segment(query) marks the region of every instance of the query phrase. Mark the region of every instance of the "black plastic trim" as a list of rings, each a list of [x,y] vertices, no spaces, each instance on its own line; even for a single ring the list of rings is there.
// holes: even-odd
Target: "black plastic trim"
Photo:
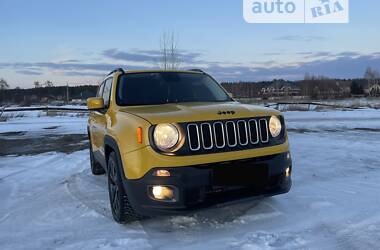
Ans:
[[[121,72],[123,75],[125,72],[122,68],[118,68],[110,72],[107,76],[109,76],[117,72]]]
[[[137,212],[146,216],[180,213],[227,202],[236,201],[243,199],[261,196],[271,196],[288,192],[292,184],[291,177],[285,177],[285,171],[287,167],[292,167],[291,159],[287,157],[287,152],[280,154],[232,161],[220,162],[199,165],[179,167],[165,167],[153,168],[140,179],[128,180],[124,180],[125,189],[130,191],[129,199],[133,201],[132,205]],[[152,185],[175,186],[178,190],[178,200],[174,202],[163,202],[152,199],[147,191],[147,187]],[[152,174],[158,169],[164,169],[170,171],[171,177],[159,177]],[[267,176],[264,181],[260,182],[259,176],[255,177],[256,170],[261,171],[259,168],[264,169]],[[222,174],[222,183],[225,178],[227,183],[221,186],[213,176],[216,174]],[[253,178],[251,184],[240,183],[239,173],[245,181],[251,177]],[[230,170],[234,168],[234,182],[229,184]],[[247,171],[251,174],[245,177]],[[225,175],[224,169],[228,170]]]

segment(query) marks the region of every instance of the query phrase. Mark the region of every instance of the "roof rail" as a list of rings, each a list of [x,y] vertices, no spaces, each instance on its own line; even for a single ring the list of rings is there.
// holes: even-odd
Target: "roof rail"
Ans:
[[[200,72],[201,73],[205,73],[203,70],[199,69],[191,69],[188,71]]]
[[[116,72],[120,72],[124,74],[125,73],[123,69],[122,68],[118,68],[110,72],[107,76],[111,75]]]

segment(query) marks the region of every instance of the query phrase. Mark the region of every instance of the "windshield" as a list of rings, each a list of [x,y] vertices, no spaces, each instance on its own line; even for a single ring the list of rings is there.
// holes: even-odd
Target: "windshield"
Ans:
[[[156,72],[154,73],[130,73],[121,76],[117,88],[117,103],[122,106],[141,105],[152,105],[169,103],[192,102],[220,102],[231,101],[231,99],[225,92],[218,83],[209,76],[204,74],[192,73],[168,72]]]

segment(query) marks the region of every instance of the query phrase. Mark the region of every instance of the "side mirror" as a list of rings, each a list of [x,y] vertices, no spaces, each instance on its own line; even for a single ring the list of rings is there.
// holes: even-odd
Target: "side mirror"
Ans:
[[[233,96],[233,93],[228,92],[228,96],[231,98],[235,98]]]
[[[104,107],[104,101],[102,97],[96,97],[92,98],[88,98],[87,100],[87,104],[88,110],[96,110],[103,109]]]

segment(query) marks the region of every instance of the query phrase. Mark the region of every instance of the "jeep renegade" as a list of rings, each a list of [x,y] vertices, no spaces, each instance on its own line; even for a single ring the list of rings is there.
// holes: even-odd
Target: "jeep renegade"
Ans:
[[[91,172],[96,175],[107,173],[110,204],[114,219],[121,224],[147,216],[181,212],[230,201],[259,196],[271,196],[288,192],[291,186],[292,165],[284,119],[278,111],[258,106],[242,104],[232,99],[226,91],[209,75],[200,70],[177,71],[173,70],[141,71],[125,71],[118,69],[111,72],[100,85],[96,97],[88,99],[87,104],[90,111],[88,126],[90,146]]]

